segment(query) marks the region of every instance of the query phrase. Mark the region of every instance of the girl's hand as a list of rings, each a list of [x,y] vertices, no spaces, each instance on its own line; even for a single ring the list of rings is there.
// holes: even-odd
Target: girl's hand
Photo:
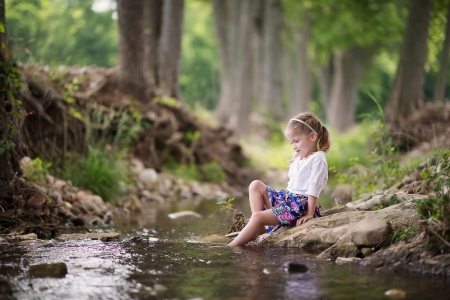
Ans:
[[[296,225],[297,226],[299,226],[306,223],[308,220],[313,218],[314,217],[309,215],[305,215],[303,216],[297,220]]]

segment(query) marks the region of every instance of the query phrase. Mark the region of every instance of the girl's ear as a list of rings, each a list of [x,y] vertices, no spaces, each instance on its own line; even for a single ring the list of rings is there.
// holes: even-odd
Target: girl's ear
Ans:
[[[310,135],[311,140],[314,142],[317,140],[317,134],[315,132],[311,132]]]

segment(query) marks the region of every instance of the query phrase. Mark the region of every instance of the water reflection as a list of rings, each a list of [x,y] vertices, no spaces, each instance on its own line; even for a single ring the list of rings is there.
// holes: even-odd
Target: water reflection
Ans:
[[[124,239],[120,242],[83,241],[67,242],[48,241],[29,245],[9,246],[2,250],[0,258],[0,284],[1,298],[20,299],[189,299],[193,298],[216,299],[385,299],[384,292],[392,288],[399,288],[407,291],[407,299],[441,298],[450,292],[450,286],[445,279],[400,276],[396,274],[379,273],[372,269],[354,266],[338,266],[328,261],[317,261],[313,255],[301,252],[297,249],[236,247],[232,248],[209,248],[205,245],[194,244],[185,242],[192,237],[217,233],[225,233],[226,229],[220,225],[226,217],[222,212],[216,212],[216,203],[204,201],[192,206],[178,202],[175,206],[158,206],[149,203],[144,206],[144,214],[122,224],[118,223],[115,229],[124,232]],[[68,273],[65,278],[28,278],[25,273],[27,264],[51,263],[62,262],[67,263]],[[203,214],[203,219],[188,219],[172,220],[167,217],[168,212],[191,209]],[[289,261],[294,261],[305,265],[309,269],[304,273],[287,273],[282,265]]]

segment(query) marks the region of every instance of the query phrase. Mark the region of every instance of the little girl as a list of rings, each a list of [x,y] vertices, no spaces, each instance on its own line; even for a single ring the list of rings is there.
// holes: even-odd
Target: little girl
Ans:
[[[314,114],[305,111],[289,121],[285,129],[284,134],[291,144],[295,152],[290,162],[288,189],[277,191],[258,180],[253,181],[249,187],[249,199],[252,215],[248,223],[240,233],[228,246],[234,246],[243,245],[248,242],[255,239],[260,235],[266,232],[266,225],[272,226],[277,225],[289,225],[294,223],[298,226],[305,223],[313,217],[320,217],[320,212],[317,205],[317,200],[328,179],[328,167],[324,152],[328,151],[331,144],[329,131]]]

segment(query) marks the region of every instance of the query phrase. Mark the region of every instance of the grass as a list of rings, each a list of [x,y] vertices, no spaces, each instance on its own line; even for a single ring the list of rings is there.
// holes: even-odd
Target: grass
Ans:
[[[330,150],[326,155],[329,168],[334,168],[341,171],[348,169],[351,165],[351,160],[356,158],[360,164],[365,165],[369,164],[367,157],[369,149],[370,127],[365,124],[359,124],[346,133],[341,133],[334,131],[330,131],[332,143]],[[250,157],[250,161],[252,165],[263,170],[274,168],[288,169],[288,162],[293,152],[292,147],[288,141],[283,136],[283,125],[279,124],[279,132],[274,134],[268,141],[257,141],[253,138],[242,140],[242,144],[246,152]]]
[[[104,148],[89,147],[88,151],[86,156],[79,155],[75,154],[71,156],[62,173],[62,179],[71,181],[73,185],[78,186],[91,191],[96,194],[102,197],[103,201],[115,202],[122,194],[120,184],[130,180],[128,176],[129,170],[128,166],[120,161],[121,155],[113,152],[109,152]]]
[[[206,182],[215,183],[219,183],[226,179],[226,175],[222,168],[216,161],[212,161],[212,162],[200,165],[196,165],[193,163],[182,165],[184,164],[170,163],[164,166],[164,171],[168,172],[178,178],[181,178],[185,180],[192,180]]]

